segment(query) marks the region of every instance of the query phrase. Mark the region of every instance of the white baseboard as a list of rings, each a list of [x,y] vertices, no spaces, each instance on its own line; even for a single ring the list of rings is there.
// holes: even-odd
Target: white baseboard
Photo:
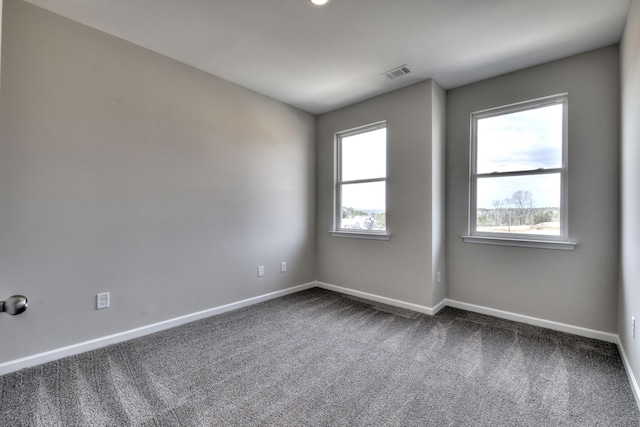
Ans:
[[[435,315],[443,308],[448,306],[495,317],[510,320],[585,337],[612,343],[619,343],[617,334],[604,332],[581,327],[533,317],[477,305],[460,302],[455,300],[447,299],[443,300],[433,307],[428,307],[394,299],[352,289],[321,282],[316,282],[317,287],[386,304],[411,310],[430,315]]]
[[[402,301],[369,293],[355,290],[321,282],[316,282],[317,287],[348,295],[354,296],[373,301],[397,307],[403,308],[430,315],[434,315],[443,308],[446,306],[446,300],[442,301],[433,308],[412,303]]]
[[[434,306],[432,310],[433,310],[433,315],[437,314],[438,312],[447,306],[447,301],[448,300],[444,299]]]
[[[549,329],[612,343],[618,345],[632,390],[637,404],[640,409],[640,387],[632,370],[623,346],[617,334],[604,332],[577,326],[562,323],[495,309],[449,299],[445,299],[432,308],[385,297],[321,282],[316,282],[317,287],[361,298],[407,309],[430,315],[438,313],[442,308],[449,306],[460,309],[541,327]]]
[[[633,391],[640,407],[640,389],[632,371],[618,335],[518,314],[448,299],[443,300],[433,307],[429,307],[325,283],[321,282],[312,282],[194,313],[134,329],[18,359],[0,363],[0,376],[18,370],[63,358],[157,332],[208,317],[315,287],[321,288],[430,315],[434,315],[447,306],[542,327],[617,344],[620,349]]]
[[[612,343],[618,343],[618,338],[617,334],[609,333],[567,324],[557,322],[528,316],[472,304],[456,301],[447,298],[446,305],[456,308],[509,320],[532,325],[594,339]]]
[[[316,281],[296,286],[213,308],[182,316],[126,331],[95,339],[49,351],[18,359],[0,363],[0,375],[17,371],[21,369],[34,366],[110,345],[157,332],[208,317],[255,304],[311,288],[316,287]]]
[[[635,398],[637,406],[640,408],[640,387],[633,372],[628,358],[621,340],[620,341],[619,336],[617,342],[619,350],[621,354],[629,382]]]

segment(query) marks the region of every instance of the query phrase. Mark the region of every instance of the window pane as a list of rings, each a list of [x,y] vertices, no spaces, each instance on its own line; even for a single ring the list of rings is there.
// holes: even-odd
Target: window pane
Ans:
[[[384,128],[341,138],[342,181],[347,181],[376,178],[382,178],[386,177],[386,129]]]
[[[342,202],[340,228],[347,229],[378,230],[386,230],[385,195],[385,182],[374,182],[372,183],[344,184],[340,187],[342,188],[341,197]]]
[[[553,105],[486,118],[478,119],[477,124],[477,173],[481,174],[486,173],[556,168],[562,167],[562,147],[563,105],[558,103]]]
[[[477,196],[476,205],[477,209],[476,230],[482,232],[560,235],[560,196],[561,182],[560,173],[553,174],[533,175],[511,177],[480,177],[477,181]]]

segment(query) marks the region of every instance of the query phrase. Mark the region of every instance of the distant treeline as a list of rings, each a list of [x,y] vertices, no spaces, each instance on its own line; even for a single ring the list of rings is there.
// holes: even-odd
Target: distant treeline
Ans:
[[[478,208],[476,223],[478,227],[510,226],[527,225],[533,225],[548,222],[555,222],[560,221],[560,211],[559,207],[533,207],[533,198],[531,192],[527,191],[516,191],[511,198],[507,198],[503,200],[497,200],[492,203],[493,208]]]
[[[523,209],[515,208],[508,208],[488,209],[482,208],[478,209],[477,226],[482,227],[507,226],[528,225],[532,225],[550,222],[556,222],[560,221],[560,209],[553,207],[547,207],[543,208],[527,208]]]
[[[350,207],[342,207],[342,218],[346,219],[365,218],[363,224],[359,224],[356,226],[347,226],[344,228],[355,228],[386,229],[386,212],[376,210],[370,211],[366,211]],[[366,222],[366,218],[371,218],[374,222]]]

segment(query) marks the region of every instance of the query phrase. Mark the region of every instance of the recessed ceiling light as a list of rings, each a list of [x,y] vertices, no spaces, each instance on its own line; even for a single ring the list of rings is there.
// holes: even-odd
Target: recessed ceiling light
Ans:
[[[330,1],[328,0],[308,0],[313,4],[319,6],[327,4]]]

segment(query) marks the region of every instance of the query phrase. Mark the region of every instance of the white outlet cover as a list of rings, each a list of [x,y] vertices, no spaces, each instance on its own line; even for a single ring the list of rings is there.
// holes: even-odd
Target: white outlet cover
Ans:
[[[96,309],[104,309],[109,308],[110,304],[110,295],[107,291],[107,293],[103,293],[97,294],[96,299]]]

